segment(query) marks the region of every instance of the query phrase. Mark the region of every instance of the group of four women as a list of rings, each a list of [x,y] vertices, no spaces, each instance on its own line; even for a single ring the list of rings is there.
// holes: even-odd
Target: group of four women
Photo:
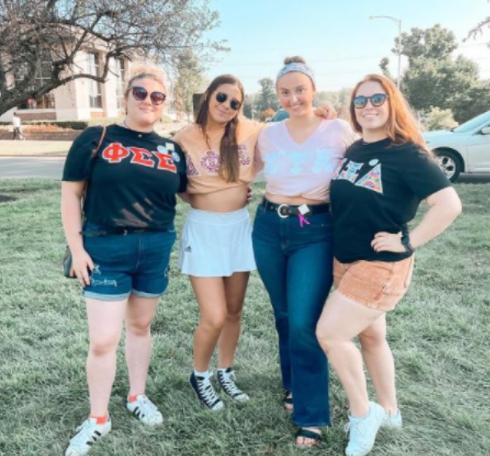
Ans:
[[[446,229],[462,209],[459,198],[433,160],[402,96],[390,80],[380,75],[368,75],[354,88],[350,107],[354,131],[345,120],[329,120],[314,111],[315,77],[301,57],[288,58],[277,76],[276,87],[281,106],[289,113],[289,119],[267,127],[239,116],[245,93],[239,80],[230,74],[217,77],[204,93],[195,123],[183,129],[171,140],[158,136],[152,128],[161,116],[166,95],[165,83],[157,72],[144,67],[129,80],[125,94],[126,114],[123,122],[103,129],[91,127],[76,139],[67,157],[62,184],[62,219],[73,258],[73,269],[82,286],[87,306],[90,345],[87,366],[91,412],[70,442],[65,456],[85,456],[97,440],[112,430],[108,404],[116,369],[116,351],[124,325],[126,329],[126,357],[129,374],[128,410],[146,425],[158,425],[164,420],[156,405],[144,394],[151,352],[150,326],[160,297],[167,289],[170,252],[175,239],[174,217],[177,194],[191,206],[181,234],[179,269],[189,276],[201,313],[194,337],[193,368],[189,382],[203,405],[213,411],[225,407],[211,380],[210,361],[215,348],[219,347],[217,381],[223,394],[240,403],[250,398],[237,384],[232,366],[240,333],[241,314],[250,271],[257,268],[271,299],[278,336],[281,373],[285,392],[284,403],[298,429],[296,445],[308,447],[320,442],[322,427],[329,425],[328,362],[333,366],[347,394],[350,406],[348,456],[363,456],[371,450],[379,427],[400,427],[402,423],[396,399],[393,358],[386,340],[386,315],[406,293],[413,268],[414,250]],[[248,186],[262,169],[266,183],[265,196],[257,209],[253,230],[246,207]],[[430,207],[420,223],[410,233],[407,226],[423,199]],[[362,360],[368,368],[376,391],[378,404],[368,400]],[[351,341],[358,335],[363,355]],[[336,290],[328,295],[333,281]]]

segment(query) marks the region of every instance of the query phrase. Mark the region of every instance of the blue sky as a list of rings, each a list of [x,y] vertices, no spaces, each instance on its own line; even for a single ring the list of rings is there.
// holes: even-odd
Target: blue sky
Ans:
[[[490,3],[485,0],[212,0],[209,5],[220,13],[221,25],[206,35],[209,39],[226,40],[231,51],[218,56],[216,62],[207,64],[207,75],[210,79],[222,73],[233,73],[241,79],[248,93],[259,91],[258,80],[263,77],[275,78],[284,58],[291,55],[302,55],[313,69],[316,75],[318,90],[335,90],[345,87],[351,87],[368,72],[379,72],[379,62],[384,55],[390,58],[390,69],[394,75],[397,71],[397,56],[390,53],[399,30],[396,23],[386,19],[368,20],[369,16],[382,15],[392,16],[402,20],[402,31],[409,31],[411,27],[428,28],[438,23],[454,32],[461,46],[458,52],[475,60],[480,65],[480,77],[490,79],[490,49],[484,44],[490,42],[490,34],[488,28],[478,39],[462,42],[470,29],[490,14]]]

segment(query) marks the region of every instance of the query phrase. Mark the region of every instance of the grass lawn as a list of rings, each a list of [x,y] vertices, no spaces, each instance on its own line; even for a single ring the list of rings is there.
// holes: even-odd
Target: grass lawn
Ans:
[[[389,339],[395,355],[399,396],[405,426],[399,433],[382,429],[372,455],[405,455],[482,456],[490,454],[490,299],[489,295],[490,223],[490,193],[488,184],[458,184],[457,189],[463,199],[464,213],[444,235],[418,251],[413,285],[409,293],[389,317]],[[59,182],[44,180],[0,180],[0,195],[18,198],[0,203],[0,387],[1,401],[0,430],[0,456],[50,456],[63,454],[73,430],[88,414],[88,405],[85,368],[87,333],[85,310],[77,283],[62,277],[60,262],[65,245],[59,217]],[[122,350],[110,406],[114,430],[93,449],[92,456],[183,455],[223,456],[246,455],[274,456],[303,455],[342,455],[345,443],[346,400],[335,374],[331,376],[331,398],[333,426],[325,431],[322,447],[310,450],[297,450],[293,444],[293,427],[281,406],[282,395],[272,314],[266,293],[256,273],[252,275],[246,301],[242,336],[236,366],[240,384],[253,398],[243,406],[231,404],[222,412],[212,413],[202,410],[187,384],[191,367],[192,335],[198,317],[197,306],[187,279],[176,270],[176,248],[172,257],[170,292],[162,299],[153,327],[154,349],[147,394],[160,406],[167,420],[161,428],[145,429],[124,409],[128,383]],[[252,214],[263,192],[263,184],[256,184],[251,209]],[[186,208],[181,203],[176,226],[181,227]]]

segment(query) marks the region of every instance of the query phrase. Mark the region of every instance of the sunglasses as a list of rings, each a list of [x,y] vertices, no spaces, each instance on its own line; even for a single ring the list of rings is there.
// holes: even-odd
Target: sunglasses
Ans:
[[[237,111],[239,110],[241,106],[241,102],[233,98],[231,98],[229,102],[229,107],[233,110]],[[228,99],[228,95],[224,93],[220,92],[218,92],[215,97],[217,102],[221,104],[225,103]]]
[[[148,95],[148,91],[145,88],[138,86],[134,86],[130,89],[135,100],[140,101],[145,101]],[[160,105],[165,102],[166,97],[165,93],[157,91],[149,93],[151,101],[153,105]]]
[[[353,99],[353,104],[356,109],[361,109],[366,106],[368,101],[370,101],[373,107],[378,107],[383,105],[387,99],[389,95],[381,93],[373,95],[369,97],[362,96],[358,96]]]

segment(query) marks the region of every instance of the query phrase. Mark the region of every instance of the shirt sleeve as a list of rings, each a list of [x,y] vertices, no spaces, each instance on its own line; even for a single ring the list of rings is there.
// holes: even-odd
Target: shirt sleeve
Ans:
[[[433,158],[427,153],[423,151],[417,146],[413,145],[406,153],[402,169],[402,177],[408,186],[420,201],[437,192],[452,185]]]
[[[180,181],[179,186],[178,193],[182,193],[186,191],[187,187],[187,171],[186,158],[184,153],[179,145],[180,144],[175,143],[175,151],[179,157],[178,168],[177,166]]]
[[[88,181],[90,177],[92,154],[99,142],[102,132],[100,127],[89,127],[76,138],[71,146],[66,159],[64,167],[62,181]]]

